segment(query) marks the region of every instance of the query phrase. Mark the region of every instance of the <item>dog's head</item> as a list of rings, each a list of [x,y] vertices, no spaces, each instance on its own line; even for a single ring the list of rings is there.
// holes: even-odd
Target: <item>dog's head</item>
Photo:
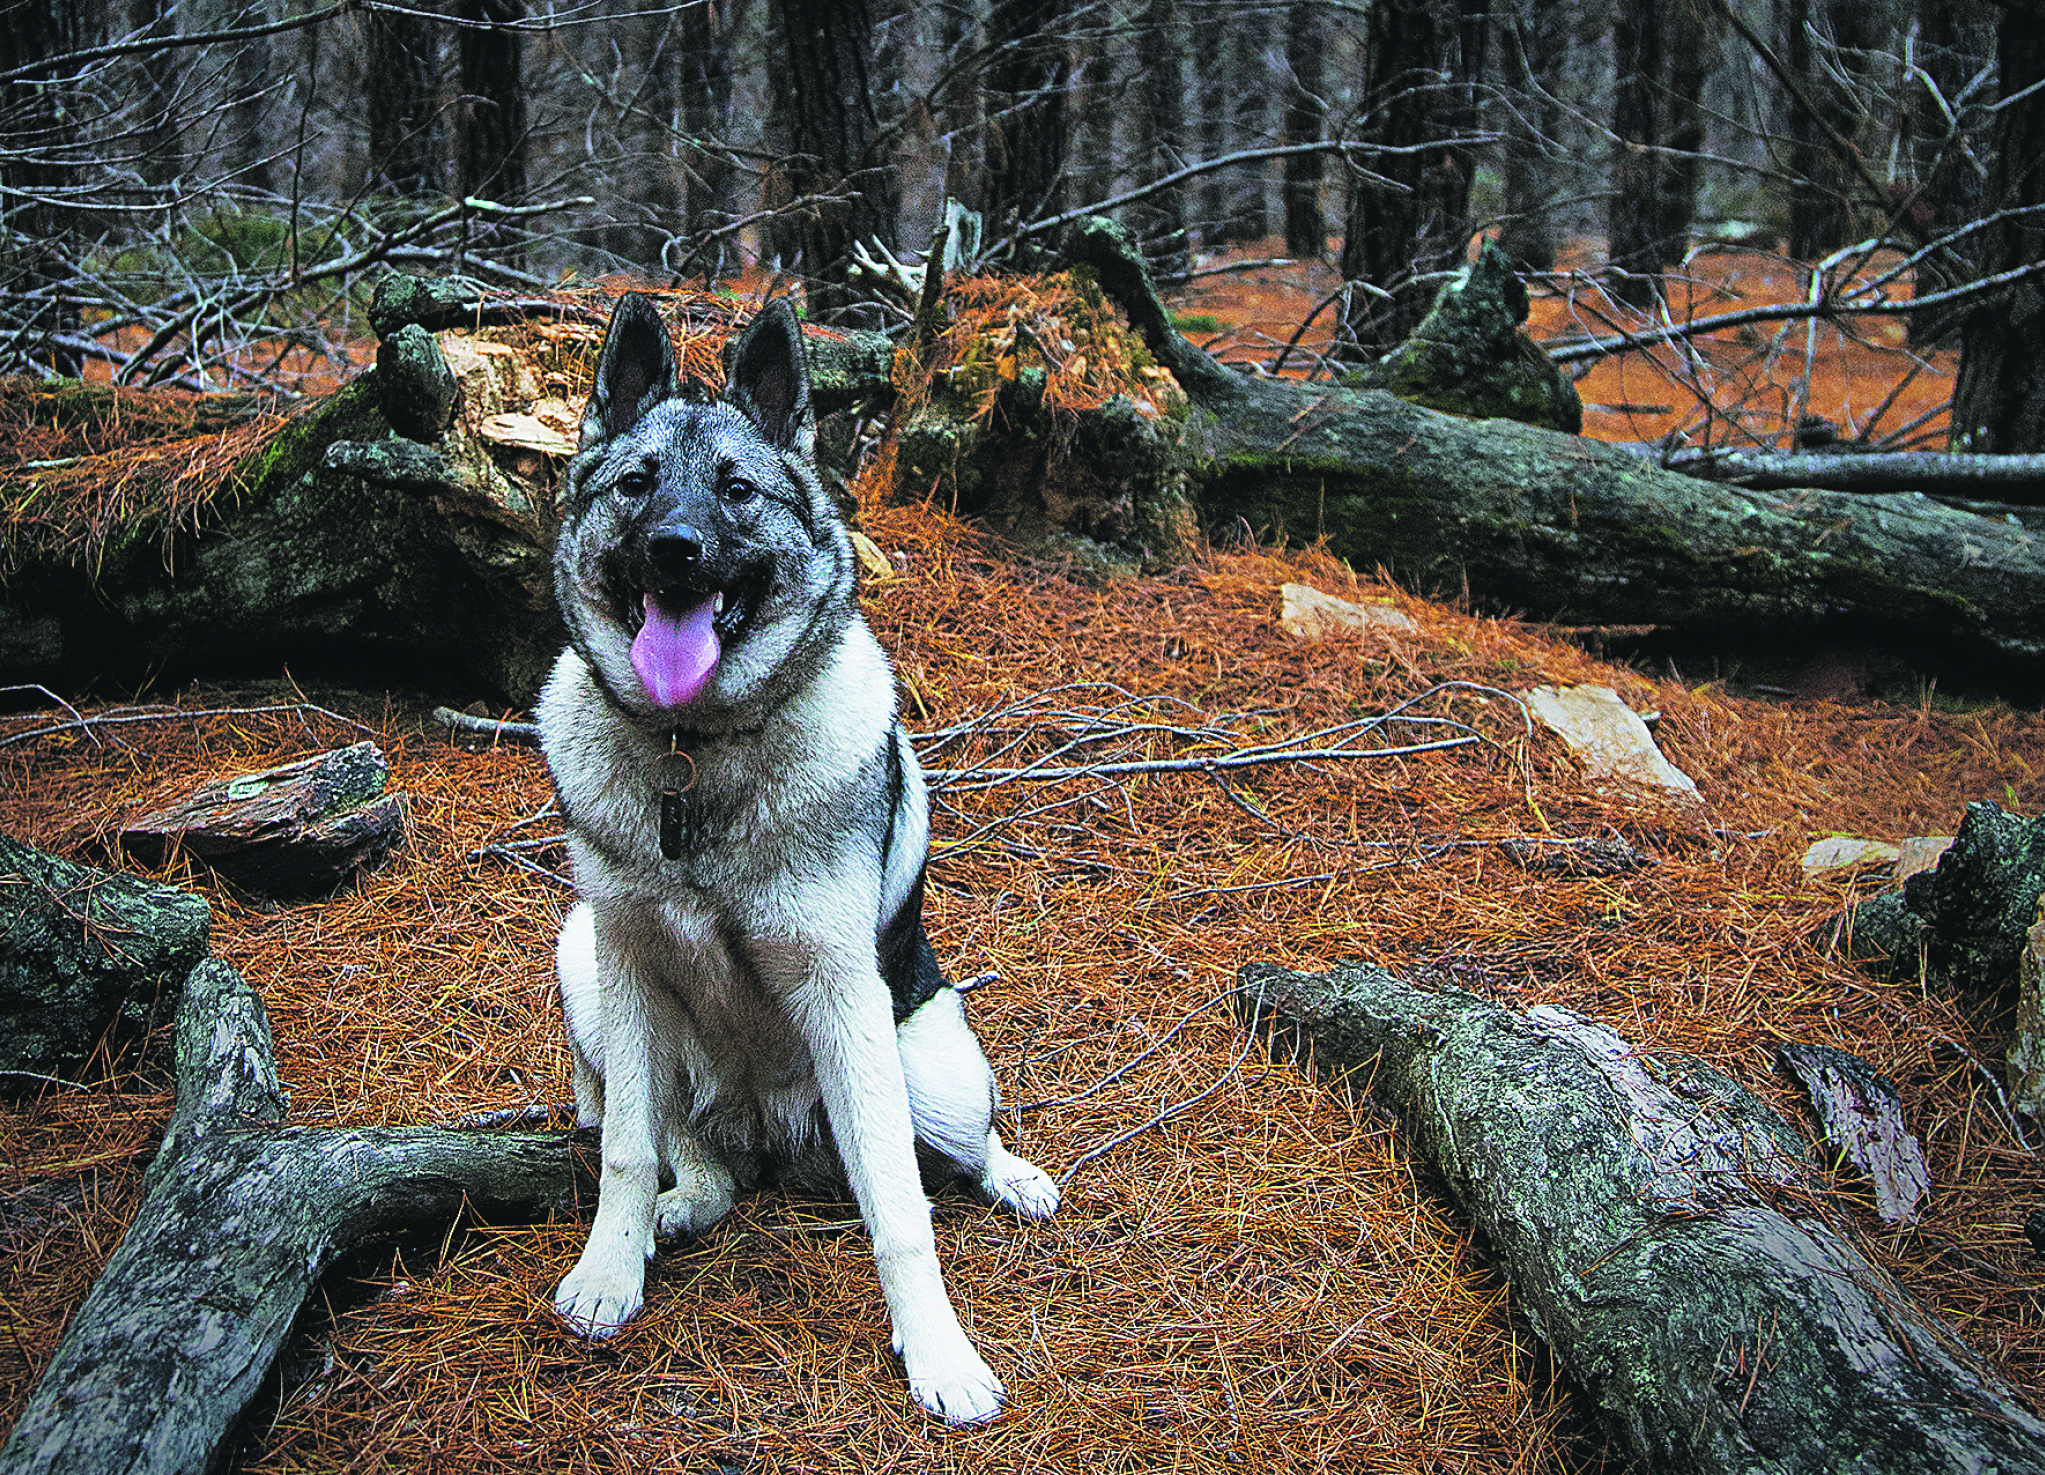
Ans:
[[[655,727],[709,729],[745,724],[745,707],[795,663],[840,633],[852,593],[852,560],[846,528],[814,469],[809,384],[798,323],[785,299],[769,303],[727,351],[728,387],[716,404],[680,382],[668,334],[650,298],[631,293],[618,302],[603,346],[578,453],[568,469],[566,503],[555,558],[556,594],[574,645],[620,709]]]

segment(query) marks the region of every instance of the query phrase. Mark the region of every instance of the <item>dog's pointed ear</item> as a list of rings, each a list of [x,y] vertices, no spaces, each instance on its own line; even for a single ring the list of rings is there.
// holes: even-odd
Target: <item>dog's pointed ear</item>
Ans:
[[[600,354],[593,392],[584,416],[582,435],[585,444],[618,435],[632,428],[651,409],[675,392],[678,370],[667,328],[651,298],[640,293],[627,293],[616,304]]]
[[[813,451],[814,435],[809,379],[799,323],[787,299],[778,298],[766,304],[743,333],[726,348],[726,401],[745,414],[772,444],[806,456]]]

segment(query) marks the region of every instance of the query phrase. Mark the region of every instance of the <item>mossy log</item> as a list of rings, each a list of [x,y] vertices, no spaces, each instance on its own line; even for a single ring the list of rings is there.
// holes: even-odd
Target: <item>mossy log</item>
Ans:
[[[1325,1076],[1346,1076],[1398,1111],[1417,1151],[1431,1163],[1499,1257],[1519,1309],[1594,1403],[1616,1442],[1657,1473],[1851,1470],[1869,1475],[2045,1470],[2045,1426],[1993,1369],[1818,1212],[1804,1144],[1777,1115],[1728,1078],[1696,1061],[1643,1059],[1612,1031],[1547,1005],[1518,1016],[1469,994],[1417,990],[1377,968],[1355,964],[1314,976],[1253,963],[1239,974],[1238,1009],[1254,1028]]]
[[[213,1467],[282,1349],[321,1273],[345,1248],[366,1236],[406,1226],[450,1224],[469,1212],[490,1220],[534,1220],[594,1199],[593,1134],[503,1134],[435,1129],[296,1129],[283,1125],[286,1108],[262,1001],[229,966],[211,959],[191,970],[177,1020],[177,1105],[161,1149],[147,1171],[143,1204],[104,1272],[81,1303],[0,1455],[3,1475],[203,1472]]]
[[[1068,232],[1067,254],[1091,268],[1160,362],[1172,369],[1194,405],[1184,430],[1194,455],[1192,486],[1210,529],[1241,521],[1263,535],[1326,543],[1359,570],[1382,567],[1413,589],[1467,591],[1478,605],[1573,625],[1655,625],[1691,640],[1777,649],[1801,637],[1879,644],[1925,669],[2027,691],[2045,684],[2045,527],[2036,509],[1945,505],[1915,493],[1866,495],[1810,490],[1757,493],[1664,471],[1619,447],[1504,420],[1465,420],[1412,405],[1386,394],[1255,378],[1226,369],[1177,334],[1126,231],[1095,218]]]

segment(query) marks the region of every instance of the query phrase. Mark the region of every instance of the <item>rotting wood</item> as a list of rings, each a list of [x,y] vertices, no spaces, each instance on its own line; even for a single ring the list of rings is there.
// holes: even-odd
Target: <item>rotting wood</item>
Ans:
[[[1238,1012],[1274,1046],[1331,1077],[1349,1076],[1399,1112],[1410,1136],[1499,1255],[1520,1309],[1595,1404],[1614,1438],[1646,1468],[1665,1474],[1841,1468],[1906,1475],[2045,1469],[2045,1428],[2000,1376],[1817,1212],[1803,1142],[1764,1104],[1701,1061],[1648,1061],[1611,1030],[1547,1005],[1518,1016],[1469,994],[1417,990],[1374,966],[1350,965],[1316,976],[1251,963],[1239,973]]]
[[[593,1134],[483,1133],[430,1128],[362,1130],[289,1128],[263,1002],[230,966],[208,959],[188,976],[177,1020],[177,1105],[160,1150],[144,1178],[145,1199],[122,1242],[76,1312],[0,1455],[3,1475],[166,1475],[210,1470],[274,1364],[321,1273],[345,1248],[363,1237],[403,1226],[451,1223],[467,1212],[498,1221],[537,1219],[594,1199]]]

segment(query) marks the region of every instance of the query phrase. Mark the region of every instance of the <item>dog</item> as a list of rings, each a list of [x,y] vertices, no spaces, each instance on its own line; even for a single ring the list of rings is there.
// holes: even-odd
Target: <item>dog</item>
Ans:
[[[722,398],[680,380],[668,333],[650,298],[631,293],[615,306],[565,487],[553,576],[569,639],[539,702],[539,722],[580,894],[561,931],[557,955],[580,1123],[601,1126],[600,1196],[583,1252],[555,1296],[557,1313],[583,1336],[609,1337],[637,1311],[657,1238],[701,1232],[730,1210],[736,1193],[770,1183],[849,1188],[869,1229],[898,1352],[915,1401],[952,1424],[980,1422],[998,1413],[1005,1389],[964,1335],[941,1279],[924,1179],[962,1178],[987,1201],[1041,1219],[1059,1203],[1051,1178],[1002,1146],[993,1075],[921,926],[929,817],[923,775],[897,712],[893,671],[857,607],[851,531],[816,472],[809,378],[798,321],[785,300],[770,302],[728,347]]]

